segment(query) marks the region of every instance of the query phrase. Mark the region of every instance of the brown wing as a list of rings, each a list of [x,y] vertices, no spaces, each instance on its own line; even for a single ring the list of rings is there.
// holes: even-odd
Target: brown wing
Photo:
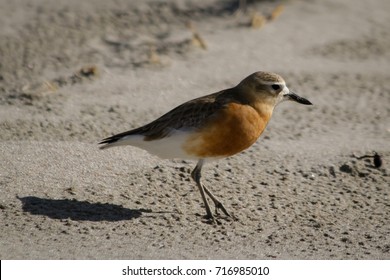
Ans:
[[[174,129],[176,130],[184,128],[196,128],[201,127],[203,123],[217,111],[223,107],[226,103],[226,99],[222,98],[218,98],[227,91],[222,91],[213,94],[195,99],[187,102],[173,109],[154,121],[144,126],[125,132],[103,139],[99,144],[113,143],[125,136],[139,134],[145,136],[145,140],[148,141],[164,138]]]

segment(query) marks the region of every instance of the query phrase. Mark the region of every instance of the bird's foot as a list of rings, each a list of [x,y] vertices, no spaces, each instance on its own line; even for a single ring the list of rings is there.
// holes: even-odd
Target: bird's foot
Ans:
[[[229,217],[231,217],[231,216],[225,208],[222,203],[218,201],[218,202],[215,203],[215,213],[218,214],[218,209],[221,209],[224,214]]]

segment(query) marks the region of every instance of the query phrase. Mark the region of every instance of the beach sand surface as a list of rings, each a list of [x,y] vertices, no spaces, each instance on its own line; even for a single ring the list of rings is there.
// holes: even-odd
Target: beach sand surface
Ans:
[[[365,1],[331,0],[249,1],[245,9],[238,10],[238,1],[203,0],[199,1],[100,1],[0,0],[0,259],[390,259],[390,2],[386,0]],[[259,70],[275,72],[284,77],[289,88],[312,102],[312,107],[290,102],[281,103],[275,110],[272,119],[262,136],[251,148],[235,156],[206,164],[203,170],[203,181],[234,215],[235,220],[217,214],[218,224],[209,224],[204,218],[205,211],[198,189],[189,176],[196,163],[182,160],[163,160],[130,146],[100,151],[97,144],[102,138],[146,124],[185,101],[234,86],[249,74]],[[376,152],[382,160],[382,166],[376,167],[372,157]]]

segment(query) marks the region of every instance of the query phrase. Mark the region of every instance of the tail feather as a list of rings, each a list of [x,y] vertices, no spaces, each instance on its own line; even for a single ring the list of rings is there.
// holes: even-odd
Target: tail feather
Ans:
[[[135,130],[130,130],[132,131],[129,131],[117,134],[106,138],[100,141],[98,144],[103,146],[98,147],[101,149],[104,149],[120,145],[125,145],[128,143],[124,143],[121,141],[126,140],[130,137],[129,136],[137,134]]]
[[[109,148],[115,146],[116,142],[117,143],[119,139],[122,139],[118,137],[115,137],[115,135],[104,139],[97,144],[101,145],[103,145],[98,148],[103,149]]]

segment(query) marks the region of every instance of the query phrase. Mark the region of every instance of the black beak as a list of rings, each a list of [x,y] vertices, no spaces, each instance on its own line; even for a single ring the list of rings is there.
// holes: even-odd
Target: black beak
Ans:
[[[299,96],[293,92],[290,91],[289,93],[284,96],[287,98],[287,99],[295,101],[301,104],[308,105],[312,105],[312,103],[308,100],[304,98]]]

